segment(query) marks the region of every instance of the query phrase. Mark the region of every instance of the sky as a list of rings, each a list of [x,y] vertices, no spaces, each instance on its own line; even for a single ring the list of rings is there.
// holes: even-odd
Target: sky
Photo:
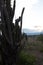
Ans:
[[[25,7],[24,15],[23,16],[23,20],[21,21],[23,21],[22,25],[22,29],[27,28],[25,29],[30,29],[34,30],[41,31],[43,30],[43,0],[16,0],[16,7],[15,14],[13,22],[15,22],[15,18],[16,20],[21,14],[23,7]],[[15,0],[11,0],[11,4],[13,4],[13,1]]]

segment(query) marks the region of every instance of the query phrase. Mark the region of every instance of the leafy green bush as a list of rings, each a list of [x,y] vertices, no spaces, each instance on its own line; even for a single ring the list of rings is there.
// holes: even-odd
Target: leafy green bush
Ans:
[[[30,54],[24,52],[23,50],[22,53],[21,51],[19,58],[20,56],[20,65],[34,65],[35,61],[36,61],[36,57],[32,55],[28,55]]]

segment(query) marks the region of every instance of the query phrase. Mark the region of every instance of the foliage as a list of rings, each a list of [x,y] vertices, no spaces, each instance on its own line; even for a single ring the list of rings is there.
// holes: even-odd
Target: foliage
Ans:
[[[43,52],[43,46],[41,49],[40,47],[40,52]]]
[[[36,61],[36,57],[31,54],[30,56],[28,53],[27,53],[23,51],[21,52],[19,58],[20,56],[20,62],[19,60],[20,64],[21,65],[34,65],[35,61]]]
[[[38,36],[37,40],[38,38],[38,40],[43,42],[43,34],[39,35],[41,36]]]
[[[22,36],[23,39],[24,37],[27,41],[28,37],[26,33],[23,33]]]

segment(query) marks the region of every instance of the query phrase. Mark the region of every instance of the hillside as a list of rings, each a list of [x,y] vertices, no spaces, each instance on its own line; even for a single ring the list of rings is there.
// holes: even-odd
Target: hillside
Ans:
[[[27,36],[27,40],[25,36],[24,39],[22,41],[24,41],[25,45],[23,50],[24,52],[25,53],[31,56],[35,57],[34,59],[32,58],[28,59],[30,60],[33,59],[33,62],[34,63],[30,65],[43,65],[43,42],[38,38],[40,37],[41,39],[41,35],[36,35],[38,36],[34,35],[36,36],[32,35],[31,36]],[[34,61],[35,60],[36,57],[36,59],[36,61]],[[23,43],[24,42],[22,42],[22,43]],[[27,65],[28,65],[28,64],[27,63]]]

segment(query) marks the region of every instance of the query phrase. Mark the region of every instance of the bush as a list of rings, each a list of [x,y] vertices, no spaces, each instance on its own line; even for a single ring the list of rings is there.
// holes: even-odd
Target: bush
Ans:
[[[20,56],[20,65],[34,65],[35,61],[36,61],[36,57],[32,55],[28,55],[30,54],[24,52],[23,50],[22,53],[21,51],[19,58]]]
[[[43,52],[43,46],[41,49],[40,47],[40,52]]]
[[[37,38],[38,40],[43,42],[43,35],[41,35]]]

